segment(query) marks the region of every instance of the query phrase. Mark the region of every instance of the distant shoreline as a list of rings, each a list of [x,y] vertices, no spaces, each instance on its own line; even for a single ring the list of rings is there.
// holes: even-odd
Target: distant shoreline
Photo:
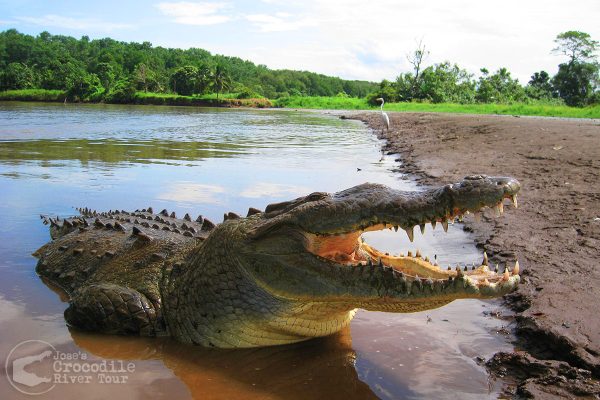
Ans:
[[[380,109],[369,104],[366,99],[336,96],[329,97],[309,96],[292,96],[272,100],[264,98],[235,98],[236,94],[223,94],[217,99],[215,94],[198,96],[186,96],[173,94],[136,92],[129,101],[72,101],[66,100],[70,103],[153,105],[234,108],[246,107],[251,108],[274,108],[351,111],[371,111]],[[385,111],[428,113],[525,116],[588,119],[600,119],[600,105],[579,108],[561,105],[516,103],[512,104],[469,104],[414,102],[399,102],[385,105]],[[64,102],[68,96],[66,92],[61,90],[31,89],[0,91],[0,101],[53,102]]]

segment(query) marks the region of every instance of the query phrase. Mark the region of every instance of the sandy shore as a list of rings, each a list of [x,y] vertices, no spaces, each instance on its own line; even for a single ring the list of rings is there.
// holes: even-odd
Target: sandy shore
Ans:
[[[522,268],[523,283],[516,292],[506,297],[507,303],[516,312],[515,325],[519,351],[511,354],[498,354],[487,363],[492,372],[512,377],[517,384],[509,392],[520,397],[551,398],[600,398],[600,231],[600,121],[497,116],[434,114],[390,113],[391,125],[389,132],[383,132],[379,113],[352,113],[344,117],[363,120],[386,141],[385,152],[400,154],[399,171],[411,174],[423,185],[452,182],[470,174],[507,175],[517,178],[522,186],[518,209],[509,208],[502,218],[495,218],[490,210],[478,223],[468,216],[463,229],[474,232],[477,245],[485,250],[493,263],[512,265],[517,258]]]

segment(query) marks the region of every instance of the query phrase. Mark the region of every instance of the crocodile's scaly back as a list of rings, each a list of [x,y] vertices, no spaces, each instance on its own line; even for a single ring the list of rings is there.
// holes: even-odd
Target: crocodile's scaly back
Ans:
[[[291,343],[337,332],[349,324],[357,308],[394,312],[413,312],[439,307],[459,298],[487,298],[500,296],[512,290],[519,281],[519,265],[501,270],[490,268],[485,257],[481,264],[468,269],[442,268],[418,252],[396,255],[381,252],[365,243],[361,236],[364,232],[385,229],[405,230],[412,242],[414,226],[441,225],[446,230],[449,222],[470,212],[477,214],[483,207],[493,207],[499,215],[503,210],[502,201],[508,197],[516,207],[516,195],[521,186],[515,179],[471,176],[458,183],[417,193],[398,191],[378,184],[364,184],[333,194],[315,193],[291,201],[269,205],[265,211],[250,209],[246,218],[230,212],[225,214],[223,223],[217,225],[200,217],[193,219],[187,214],[180,219],[164,210],[156,215],[151,208],[132,212],[119,211],[104,213],[81,209],[81,216],[61,220],[49,219],[53,240],[37,251],[39,274],[63,288],[71,298],[65,314],[67,322],[77,328],[118,334],[169,335],[182,342],[219,347],[251,347]]]
[[[162,314],[162,296],[160,287],[173,269],[183,265],[183,261],[193,248],[200,246],[214,227],[213,223],[200,217],[193,221],[188,215],[180,219],[164,210],[155,215],[151,208],[133,212],[113,211],[103,213],[81,208],[81,216],[61,220],[48,218],[53,240],[34,253],[40,258],[36,271],[65,290],[71,298],[86,303],[86,307],[71,307],[66,313],[67,321],[76,326],[91,326],[96,330],[118,333],[139,333],[152,336],[167,333]],[[125,327],[121,321],[135,315]]]

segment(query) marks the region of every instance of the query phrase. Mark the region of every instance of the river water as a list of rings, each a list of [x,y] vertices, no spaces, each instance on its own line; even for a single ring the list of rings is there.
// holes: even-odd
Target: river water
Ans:
[[[224,212],[233,211],[244,215],[249,207],[263,208],[269,203],[291,199],[316,191],[334,192],[369,180],[404,190],[418,190],[411,181],[391,171],[396,162],[381,153],[381,143],[362,123],[320,113],[278,110],[234,110],[205,108],[15,103],[0,103],[0,359],[4,376],[13,372],[8,356],[22,341],[42,341],[53,346],[60,354],[85,356],[88,363],[114,362],[129,363],[133,368],[122,374],[124,383],[101,381],[96,375],[88,382],[72,382],[53,377],[43,398],[189,398],[220,399],[239,398],[282,399],[449,398],[464,399],[497,398],[501,383],[492,381],[476,359],[512,349],[501,319],[490,317],[500,309],[498,301],[457,301],[437,310],[411,314],[394,314],[359,311],[349,329],[331,337],[289,346],[244,350],[213,350],[181,345],[170,340],[107,336],[79,332],[66,327],[62,314],[66,306],[64,293],[45,285],[36,274],[32,253],[49,239],[47,227],[40,223],[39,214],[65,217],[75,214],[74,206],[102,210],[147,208],[174,210],[179,216],[187,212],[220,222]],[[447,235],[440,229],[423,235],[415,229],[415,243],[410,243],[403,231],[369,233],[367,240],[378,248],[397,253],[419,247],[425,255],[436,256],[442,265],[480,261],[481,255],[460,225],[453,225]],[[0,379],[0,398],[31,398],[26,394],[43,390],[37,387],[18,384],[2,375]],[[49,377],[53,371],[35,371],[38,376]]]

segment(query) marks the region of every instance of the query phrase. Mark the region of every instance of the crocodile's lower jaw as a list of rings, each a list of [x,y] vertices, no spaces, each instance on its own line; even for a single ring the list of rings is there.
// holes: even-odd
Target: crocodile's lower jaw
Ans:
[[[428,257],[423,257],[418,249],[414,255],[410,250],[405,254],[393,255],[379,251],[366,243],[361,235],[365,232],[388,229],[398,231],[399,227],[384,223],[380,223],[358,230],[341,234],[305,234],[307,241],[307,250],[333,266],[342,266],[353,268],[378,263],[385,268],[387,267],[411,280],[425,279],[438,280],[448,280],[462,275],[477,287],[493,289],[498,285],[517,279],[520,271],[520,264],[516,260],[511,272],[508,266],[501,272],[498,265],[492,269],[488,266],[488,259],[485,253],[481,264],[477,266],[473,264],[471,268],[449,267],[441,269],[437,262],[432,263]],[[446,233],[448,229],[448,225],[454,223],[455,218],[462,222],[464,215],[471,213],[456,211],[450,215],[444,216],[428,222],[434,230],[439,222]],[[495,214],[500,217],[504,210],[502,201],[494,206]],[[414,227],[405,229],[411,242],[414,238]],[[510,199],[513,205],[517,207],[517,197],[513,195]],[[481,209],[474,212],[474,218],[479,219]],[[425,224],[420,224],[421,233],[425,232]]]

